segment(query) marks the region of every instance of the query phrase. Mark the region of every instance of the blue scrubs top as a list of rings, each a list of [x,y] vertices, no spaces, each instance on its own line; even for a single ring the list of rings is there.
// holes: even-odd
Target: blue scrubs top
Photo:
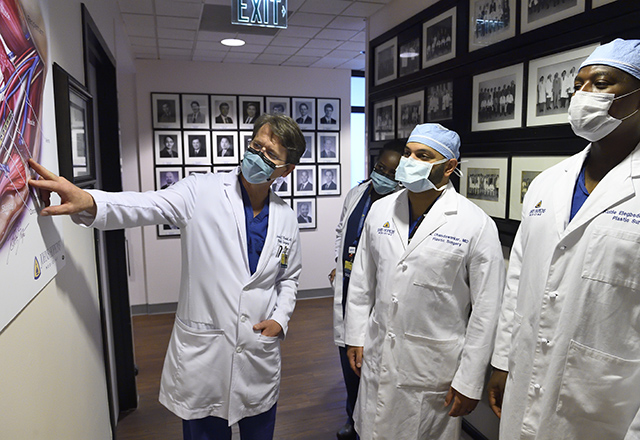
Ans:
[[[269,208],[269,195],[265,202],[264,206],[259,214],[254,217],[253,210],[248,193],[240,180],[245,217],[246,228],[248,257],[251,274],[254,274],[266,240],[268,226]]]
[[[588,198],[589,194],[585,184],[585,166],[583,165],[582,169],[578,177],[574,191],[571,208],[570,217],[570,221],[571,221]]]

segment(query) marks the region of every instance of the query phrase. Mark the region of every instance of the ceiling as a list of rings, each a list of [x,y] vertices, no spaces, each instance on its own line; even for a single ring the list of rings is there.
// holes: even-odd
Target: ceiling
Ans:
[[[307,67],[312,67],[365,70],[365,19],[393,0],[288,0],[288,29],[259,28],[231,25],[231,0],[118,0],[119,5],[135,58],[139,59],[180,60]],[[239,38],[246,41],[245,46],[229,48],[219,42],[225,38]]]

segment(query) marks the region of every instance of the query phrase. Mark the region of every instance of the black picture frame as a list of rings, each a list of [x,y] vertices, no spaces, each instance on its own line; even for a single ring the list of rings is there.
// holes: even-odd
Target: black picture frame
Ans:
[[[93,110],[93,98],[86,87],[74,78],[59,65],[54,62],[53,67],[54,93],[59,166],[59,174],[80,187],[87,188],[95,186],[96,180]]]

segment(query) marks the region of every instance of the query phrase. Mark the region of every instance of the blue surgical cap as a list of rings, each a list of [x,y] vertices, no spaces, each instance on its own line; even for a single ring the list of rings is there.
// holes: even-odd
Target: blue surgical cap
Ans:
[[[407,143],[419,143],[430,147],[437,151],[448,159],[459,159],[460,137],[456,132],[448,129],[439,124],[427,123],[416,126],[409,137]]]
[[[640,40],[630,40],[616,39],[611,42],[598,47],[594,51],[581,65],[580,68],[590,65],[604,65],[617,68],[635,77],[640,80]]]

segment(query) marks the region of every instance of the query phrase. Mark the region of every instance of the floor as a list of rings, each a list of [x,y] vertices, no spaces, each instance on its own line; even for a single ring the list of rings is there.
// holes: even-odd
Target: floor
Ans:
[[[332,328],[332,298],[299,300],[291,320],[287,339],[282,343],[283,365],[280,397],[274,438],[281,440],[322,440],[335,439],[335,432],[345,421],[344,403],[345,395],[337,349],[333,343]],[[140,371],[137,377],[139,408],[119,420],[116,435],[117,440],[178,440],[182,438],[180,419],[157,402],[161,370],[174,318],[173,314],[133,316],[136,363]],[[234,440],[240,437],[234,434]]]

